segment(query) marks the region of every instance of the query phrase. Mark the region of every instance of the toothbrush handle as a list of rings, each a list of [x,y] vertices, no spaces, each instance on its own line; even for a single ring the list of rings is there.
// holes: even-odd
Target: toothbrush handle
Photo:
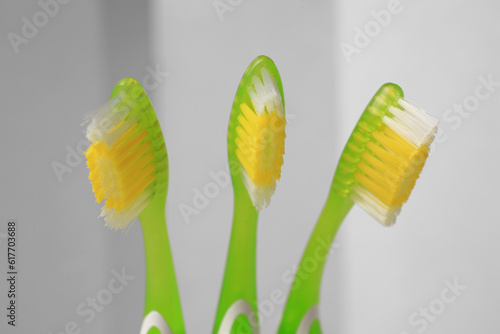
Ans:
[[[146,271],[145,316],[141,330],[141,333],[181,334],[185,333],[180,300],[174,268],[166,226],[165,213],[165,204],[166,196],[155,196],[152,201],[143,211],[139,216],[143,232],[146,262]]]
[[[257,298],[256,283],[256,246],[257,218],[258,214],[245,190],[238,192],[235,187],[235,194],[233,224],[224,277],[213,332],[215,334],[244,333],[258,333]],[[228,326],[233,329],[227,331]]]
[[[354,203],[348,198],[340,195],[333,189],[331,188],[329,196],[311,236],[304,252],[290,291],[288,299],[278,332],[280,334],[286,334],[295,333],[299,334],[312,333],[321,333],[318,315],[318,309],[321,285],[321,281],[324,265],[329,253],[334,239],[340,225]]]

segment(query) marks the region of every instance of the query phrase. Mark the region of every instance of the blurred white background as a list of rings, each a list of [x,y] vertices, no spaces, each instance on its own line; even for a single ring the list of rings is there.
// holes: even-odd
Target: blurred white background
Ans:
[[[232,187],[224,186],[198,214],[187,216],[181,212],[212,179],[212,175],[227,170],[226,136],[227,124],[234,94],[246,66],[257,56],[264,53],[274,60],[282,76],[288,119],[285,160],[280,181],[270,207],[262,212],[259,219],[258,284],[260,301],[267,301],[274,290],[289,294],[288,274],[297,263],[325,200],[341,150],[369,99],[385,81],[400,84],[407,98],[441,119],[440,132],[423,172],[395,227],[384,228],[355,206],[340,229],[334,253],[328,259],[322,287],[321,319],[324,332],[341,334],[492,333],[500,331],[500,270],[498,263],[500,229],[498,199],[500,158],[495,147],[500,119],[500,22],[497,18],[500,4],[494,1],[409,0],[273,1],[218,0],[194,1],[66,1],[4,1],[0,6],[0,111],[0,277],[6,277],[6,221],[13,218],[19,222],[19,270],[18,327],[6,325],[7,284],[0,278],[1,333],[59,333],[84,333],[138,333],[143,311],[144,270],[141,227],[137,222],[127,235],[106,230],[89,184],[84,160],[78,150],[85,145],[82,124],[83,116],[105,102],[117,80],[131,75],[145,85],[162,123],[170,160],[170,184],[167,202],[167,218],[187,330],[191,333],[211,333],[224,268],[232,218]],[[275,333],[284,305],[276,302],[262,310],[262,333]],[[124,270],[132,279],[104,305],[98,301],[116,273]]]

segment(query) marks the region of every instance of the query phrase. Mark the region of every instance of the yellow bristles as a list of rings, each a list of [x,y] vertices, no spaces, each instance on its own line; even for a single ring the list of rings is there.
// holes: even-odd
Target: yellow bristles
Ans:
[[[132,136],[128,132],[110,148],[102,141],[93,143],[86,153],[88,167],[90,170],[89,179],[91,180],[97,203],[106,199],[105,206],[108,209],[113,209],[118,214],[122,211],[127,209],[132,203],[156,178],[155,172],[156,168],[154,161],[154,153],[148,151],[151,147],[151,143],[144,140],[148,134],[146,129]]]
[[[238,136],[235,140],[237,148],[235,153],[244,171],[244,175],[246,184],[255,206],[259,209],[268,204],[271,196],[276,186],[276,181],[280,179],[284,152],[285,129],[286,119],[277,111],[270,111],[257,115],[245,102],[240,105],[241,113],[237,118],[240,125],[236,127],[236,132]]]
[[[283,162],[285,131],[285,120],[275,112],[265,113],[258,116],[244,103],[240,107],[243,113],[238,118],[241,125],[236,130],[239,136],[235,141],[237,145],[236,154],[252,182],[257,185],[262,186],[269,186],[274,182],[280,178],[281,168]]]

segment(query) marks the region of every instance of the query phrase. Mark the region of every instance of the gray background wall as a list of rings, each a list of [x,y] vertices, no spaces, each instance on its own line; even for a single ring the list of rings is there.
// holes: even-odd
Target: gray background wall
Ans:
[[[14,217],[19,223],[19,272],[18,327],[12,329],[1,315],[0,332],[59,334],[73,321],[83,333],[138,333],[142,316],[144,276],[141,225],[136,222],[127,235],[105,229],[88,182],[85,162],[77,154],[67,163],[68,152],[83,144],[82,117],[106,101],[115,82],[127,75],[151,83],[149,93],[162,124],[170,158],[170,185],[167,203],[167,222],[173,249],[187,330],[191,333],[211,332],[225,261],[232,217],[232,189],[225,185],[199,214],[184,218],[179,207],[193,204],[194,193],[212,182],[211,174],[225,172],[227,122],[236,87],[246,66],[260,53],[274,58],[283,78],[288,118],[285,162],[281,179],[270,207],[261,213],[259,224],[258,271],[259,299],[265,302],[276,289],[288,294],[289,283],[284,278],[298,260],[324,202],[340,152],[360,113],[379,86],[388,81],[400,84],[409,99],[441,118],[441,133],[423,172],[395,227],[383,228],[359,208],[354,208],[342,226],[324,276],[321,305],[322,324],[326,333],[356,334],[361,333],[491,333],[499,330],[500,269],[497,264],[499,225],[497,209],[500,161],[496,148],[500,87],[493,86],[489,96],[459,115],[453,106],[472,102],[482,79],[500,82],[498,3],[491,1],[402,0],[388,23],[362,44],[356,29],[377,29],[372,11],[386,10],[393,1],[221,1],[232,8],[219,16],[212,1],[92,1],[65,3],[16,54],[7,36],[11,32],[21,35],[24,16],[30,20],[42,9],[36,1],[5,2],[0,5],[0,115],[0,278],[6,271],[5,222]],[[116,271],[135,277],[94,317],[80,315],[76,308],[103,293]],[[423,321],[422,309],[437,306],[448,281],[456,281],[467,288],[442,310]],[[277,303],[263,310],[262,333],[275,333],[284,305]],[[52,168],[55,161],[73,170],[63,174],[61,182]],[[359,49],[348,61],[341,48],[344,42]],[[0,279],[0,304],[6,305],[6,280]],[[155,68],[161,72],[155,83],[150,73]]]

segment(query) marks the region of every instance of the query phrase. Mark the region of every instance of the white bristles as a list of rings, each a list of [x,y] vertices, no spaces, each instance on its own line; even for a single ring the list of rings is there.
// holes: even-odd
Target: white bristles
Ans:
[[[270,204],[271,198],[275,191],[276,187],[276,182],[274,182],[268,186],[259,186],[254,184],[251,180],[244,168],[241,168],[241,172],[243,177],[243,181],[249,194],[251,200],[255,208],[259,211],[264,208]]]
[[[93,112],[88,114],[86,118],[90,123],[87,128],[87,138],[93,143],[102,140],[103,138],[107,138],[108,134],[112,132],[121,122],[129,111],[126,105],[118,110],[115,110],[123,101],[126,96],[124,92],[120,92],[119,94],[109,101]]]
[[[400,98],[397,103],[403,108],[401,109],[396,107],[390,106],[389,111],[392,117],[386,116],[383,118],[383,122],[396,133],[407,140],[411,145],[417,148],[432,141],[437,129],[438,120],[432,116],[404,99]]]
[[[276,111],[278,115],[283,116],[283,106],[280,93],[276,83],[272,78],[267,69],[263,68],[261,71],[262,81],[255,75],[252,79],[253,87],[248,87],[247,91],[252,101],[256,114],[260,115],[266,111]]]
[[[125,98],[125,94],[124,92],[120,92],[119,94],[109,101],[97,109],[91,112],[90,112],[84,116],[85,123],[91,120],[97,119],[101,119],[106,115],[110,108],[111,105],[111,107],[115,107]]]
[[[128,224],[138,216],[149,203],[152,195],[151,191],[146,190],[142,193],[126,208],[119,213],[115,213],[114,209],[109,209],[104,206],[102,207],[100,216],[105,218],[107,228],[115,229],[115,230],[128,228],[127,230],[132,226]]]
[[[397,216],[401,210],[401,206],[393,207],[390,208],[379,200],[373,194],[363,187],[357,185],[353,187],[353,191],[351,194],[351,199],[384,226],[389,226],[394,224]]]
[[[398,102],[403,108],[414,113],[418,113],[420,118],[430,126],[434,128],[438,126],[439,120],[427,112],[424,111],[405,99],[401,98]]]
[[[134,113],[129,117],[123,121],[117,129],[115,125],[115,130],[107,134],[104,138],[105,141],[108,146],[111,147],[133,126],[138,123],[140,117],[138,113]]]

